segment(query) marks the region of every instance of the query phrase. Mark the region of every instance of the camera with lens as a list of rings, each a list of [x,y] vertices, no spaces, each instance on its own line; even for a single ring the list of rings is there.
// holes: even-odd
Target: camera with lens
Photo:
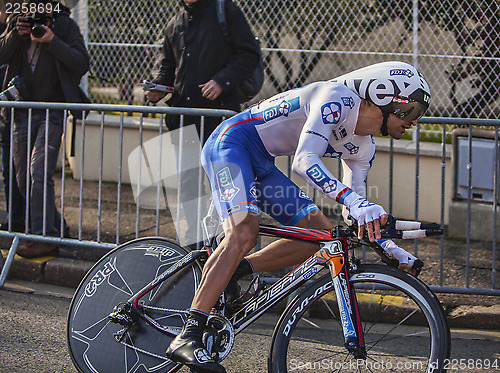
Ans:
[[[31,34],[36,38],[40,38],[44,36],[46,32],[46,31],[43,27],[43,25],[48,25],[48,19],[45,13],[34,13],[34,14],[30,16],[26,16],[27,22],[30,23],[31,27]]]
[[[28,88],[25,83],[23,78],[19,76],[15,76],[9,83],[6,89],[2,92],[0,92],[0,101],[13,101],[28,100],[30,95]]]

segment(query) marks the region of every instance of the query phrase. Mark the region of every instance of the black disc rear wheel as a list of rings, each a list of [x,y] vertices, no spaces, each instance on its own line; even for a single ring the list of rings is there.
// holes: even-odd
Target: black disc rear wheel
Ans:
[[[175,364],[165,357],[165,351],[173,337],[158,331],[141,320],[127,328],[119,324],[110,322],[108,316],[117,304],[124,302],[188,253],[176,242],[160,238],[146,238],[132,241],[118,247],[100,259],[88,273],[77,288],[70,307],[67,326],[67,338],[69,349],[73,362],[80,372],[141,372],[166,371]],[[159,323],[180,330],[201,277],[201,268],[194,264],[175,274],[141,299],[145,312]]]

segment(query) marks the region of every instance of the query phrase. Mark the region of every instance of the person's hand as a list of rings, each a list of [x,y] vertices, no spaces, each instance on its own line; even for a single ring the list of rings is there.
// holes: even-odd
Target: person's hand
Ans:
[[[145,93],[146,98],[153,103],[155,103],[162,99],[162,98],[166,96],[166,93],[158,91],[152,91],[146,90]]]
[[[15,26],[17,30],[20,35],[27,35],[31,33],[31,25],[25,17],[21,16],[18,16],[16,22],[16,26]]]
[[[380,240],[381,236],[380,227],[385,225],[388,219],[388,215],[384,209],[384,208],[365,199],[360,197],[349,205],[350,214],[358,223],[358,237],[361,241],[363,237],[365,227],[368,233],[368,238],[370,242],[374,242],[376,238]]]
[[[202,96],[210,100],[215,100],[221,94],[223,90],[221,86],[214,80],[211,80],[206,83],[199,85],[201,89]]]
[[[389,239],[379,242],[379,243],[388,255],[399,262],[398,268],[407,272],[415,276],[418,274],[419,270],[413,268],[415,261],[419,261],[418,258],[413,255],[397,245],[394,241]]]
[[[43,25],[41,26],[45,29],[45,33],[42,37],[38,38],[35,38],[32,34],[31,36],[31,40],[42,43],[46,43],[49,44],[52,40],[54,36],[52,29],[45,25]]]

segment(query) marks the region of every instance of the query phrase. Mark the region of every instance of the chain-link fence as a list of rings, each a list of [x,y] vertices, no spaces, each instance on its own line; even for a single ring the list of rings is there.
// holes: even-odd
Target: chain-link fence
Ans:
[[[266,79],[262,92],[253,100],[258,100],[284,90],[319,80],[325,80],[369,64],[387,60],[401,60],[417,65],[430,83],[433,96],[429,116],[497,117],[500,111],[500,0],[345,0],[341,1],[269,0],[254,1],[234,0],[244,12],[255,33],[261,40],[265,61]],[[92,61],[89,90],[94,103],[143,103],[144,99],[139,84],[141,80],[154,76],[154,68],[161,57],[161,47],[164,29],[168,21],[181,8],[177,0],[81,0],[77,12],[89,14],[85,29]],[[431,133],[435,130],[430,126],[425,129]]]

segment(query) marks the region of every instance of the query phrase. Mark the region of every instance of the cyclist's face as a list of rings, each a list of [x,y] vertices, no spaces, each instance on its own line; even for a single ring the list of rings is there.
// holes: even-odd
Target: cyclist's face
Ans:
[[[396,139],[400,139],[404,133],[404,132],[417,124],[417,120],[410,122],[403,120],[392,114],[390,114],[388,118],[387,126],[387,130],[390,136]]]

